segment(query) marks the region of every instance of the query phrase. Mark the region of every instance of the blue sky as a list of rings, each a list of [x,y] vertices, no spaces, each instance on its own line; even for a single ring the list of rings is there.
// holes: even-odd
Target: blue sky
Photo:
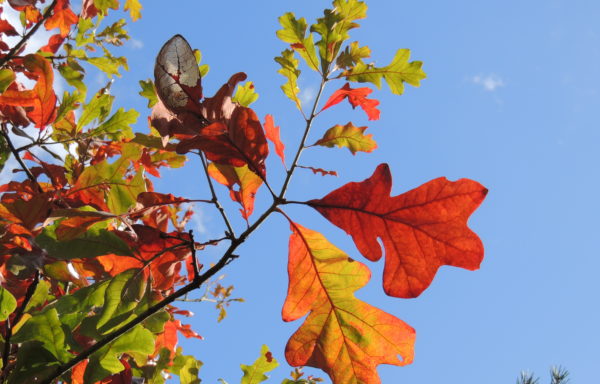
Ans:
[[[381,101],[381,120],[369,123],[362,112],[340,104],[318,118],[314,131],[321,132],[335,123],[367,125],[380,147],[373,153],[352,156],[344,149],[311,149],[300,163],[337,170],[341,176],[322,178],[300,170],[292,182],[289,197],[297,200],[317,198],[350,181],[360,181],[371,175],[378,163],[389,162],[394,179],[394,196],[439,176],[476,179],[491,191],[469,224],[481,236],[487,252],[480,271],[472,272],[443,266],[429,289],[417,299],[405,300],[386,297],[381,290],[382,263],[370,263],[360,256],[349,237],[308,208],[290,207],[286,211],[301,225],[320,231],[351,256],[366,263],[373,272],[372,282],[357,295],[407,322],[417,330],[415,362],[407,367],[380,366],[382,383],[513,383],[521,370],[533,370],[546,380],[550,365],[562,365],[571,371],[573,382],[594,382],[600,365],[597,294],[600,290],[598,229],[598,165],[600,161],[598,119],[600,112],[600,4],[595,1],[419,1],[369,1],[369,16],[351,38],[371,47],[376,64],[387,64],[397,48],[411,48],[413,60],[422,60],[428,77],[419,88],[408,87],[402,96],[392,95],[385,86],[371,95]],[[143,112],[137,129],[145,131],[146,103],[138,94],[138,80],[152,77],[154,58],[163,43],[176,33],[183,34],[194,48],[200,49],[211,70],[203,82],[206,95],[210,95],[235,72],[246,71],[261,96],[253,106],[260,117],[272,113],[291,157],[304,124],[299,114],[278,88],[283,81],[273,60],[286,46],[275,37],[278,16],[290,10],[313,21],[330,2],[321,1],[204,2],[181,0],[167,6],[146,0],[142,20],[129,26],[134,39],[122,50],[129,58],[130,69],[112,88],[120,105]],[[197,314],[190,323],[206,340],[182,341],[184,348],[206,364],[201,370],[204,383],[216,383],[219,377],[235,384],[241,376],[240,363],[250,364],[257,357],[262,344],[267,344],[282,366],[272,372],[272,383],[279,383],[290,371],[282,354],[288,338],[302,322],[282,323],[280,314],[287,287],[286,262],[289,231],[284,219],[274,216],[239,250],[240,258],[226,268],[224,283],[236,285],[234,295],[245,298],[246,303],[233,303],[224,322],[216,324],[216,311],[206,302],[187,306]],[[199,164],[192,162],[183,170],[168,173],[155,183],[158,190],[192,198],[206,198],[208,194]],[[211,209],[200,205],[193,224],[202,240],[222,235],[221,218]],[[313,98],[319,79],[305,70],[300,82],[305,100]],[[266,166],[272,185],[281,185],[283,170],[275,155]],[[201,253],[205,265],[216,260],[222,247]],[[258,196],[256,213],[271,202],[264,192]],[[232,215],[238,211],[221,188],[221,195]]]
[[[592,1],[418,2],[370,1],[369,15],[352,37],[369,46],[378,65],[388,63],[397,48],[411,48],[413,59],[422,60],[428,77],[418,89],[409,86],[403,96],[393,96],[385,87],[372,95],[381,101],[381,120],[369,123],[363,113],[340,104],[317,119],[316,131],[349,121],[368,126],[380,146],[374,153],[352,156],[343,149],[315,149],[308,152],[302,163],[337,170],[341,176],[325,178],[300,171],[293,180],[289,197],[301,199],[317,198],[349,181],[359,181],[371,175],[377,163],[389,162],[394,178],[394,195],[439,176],[473,178],[490,189],[488,197],[469,222],[485,243],[486,255],[480,271],[472,272],[443,266],[429,289],[418,299],[403,300],[386,297],[381,291],[381,263],[366,262],[373,272],[372,282],[357,296],[405,320],[417,330],[415,363],[406,367],[380,366],[382,383],[513,383],[521,370],[534,370],[546,380],[549,366],[559,364],[570,369],[573,382],[592,382],[597,378],[600,312],[596,304],[600,283],[596,275],[600,265],[597,239],[599,139],[600,4]],[[151,77],[154,58],[161,45],[175,33],[183,34],[195,48],[199,48],[212,69],[204,82],[206,94],[211,94],[233,73],[245,70],[261,95],[254,107],[260,117],[273,113],[288,149],[294,148],[303,125],[299,114],[278,88],[283,81],[272,58],[286,47],[275,36],[278,16],[289,10],[313,20],[329,2],[262,1],[258,2],[200,2],[182,0],[168,7],[146,2],[142,21],[130,25],[135,42],[127,47],[131,70],[113,85],[122,105],[144,110],[136,81]],[[269,345],[282,366],[272,373],[272,382],[278,382],[289,373],[283,354],[285,343],[301,322],[282,323],[280,313],[287,288],[286,261],[289,230],[282,217],[272,217],[240,251],[241,257],[227,268],[225,281],[247,302],[233,304],[225,321],[216,325],[216,313],[210,304],[193,304],[193,326],[206,340],[183,341],[184,348],[204,362],[202,382],[215,383],[220,376],[232,384],[240,379],[239,364],[253,362],[262,344]],[[363,261],[349,237],[311,210],[296,207],[287,211],[301,224],[321,232],[351,256]],[[190,163],[184,172],[174,172],[156,184],[159,189],[190,197],[207,196],[198,164]],[[221,219],[207,207],[200,207],[195,226],[203,228],[205,237],[220,235]],[[300,83],[305,99],[313,97],[319,79],[306,72]],[[267,164],[272,183],[280,186],[282,170],[276,157]],[[270,201],[264,193],[258,198],[257,212]],[[219,249],[203,254],[207,264],[218,256]]]

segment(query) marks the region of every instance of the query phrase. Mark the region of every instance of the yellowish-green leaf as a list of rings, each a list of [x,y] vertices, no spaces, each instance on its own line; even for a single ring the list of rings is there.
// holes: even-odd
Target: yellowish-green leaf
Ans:
[[[98,127],[89,132],[90,135],[96,137],[107,138],[114,141],[119,141],[123,139],[132,139],[134,136],[131,125],[135,124],[139,116],[139,112],[132,109],[127,111],[122,108],[119,108],[116,113]]]
[[[186,355],[182,355],[182,351],[181,346],[177,348],[176,356],[170,369],[173,373],[179,376],[179,380],[180,384],[199,384],[201,381],[199,377],[199,370],[202,366],[202,362],[198,361],[192,356]]]
[[[11,154],[11,153],[10,149],[6,140],[3,135],[2,137],[0,134],[0,172],[2,171],[7,161]]]
[[[416,61],[409,62],[410,54],[410,50],[406,49],[399,49],[392,61],[388,66],[382,67],[376,67],[371,64],[366,64],[362,61],[358,63],[352,68],[345,72],[344,75],[349,81],[360,82],[369,82],[380,88],[382,78],[386,81],[392,93],[399,95],[403,93],[404,89],[403,83],[405,82],[416,87],[420,86],[420,80],[424,79],[426,75],[422,69],[422,61]]]
[[[89,102],[89,103],[83,106],[83,110],[77,124],[77,130],[80,131],[84,127],[96,119],[102,122],[107,118],[111,111],[114,98],[115,97],[101,91],[99,93],[95,94]]]
[[[10,292],[4,288],[0,286],[0,321],[5,321],[9,316],[16,308],[16,300]]]
[[[72,356],[67,350],[65,342],[65,334],[56,309],[50,308],[30,318],[19,330],[13,337],[13,341],[17,343],[23,343],[29,341],[35,341],[40,342],[45,350],[49,352],[59,361],[63,363],[69,361]]]
[[[298,61],[294,56],[294,51],[289,49],[283,51],[281,56],[275,58],[275,61],[282,67],[277,71],[287,79],[286,83],[281,86],[282,90],[287,97],[294,102],[299,110],[302,110],[301,102],[298,96],[300,91],[298,84],[298,78],[301,72],[298,68]]]
[[[153,80],[140,80],[139,83],[141,87],[142,91],[139,92],[139,95],[148,99],[148,105],[147,103],[148,109],[152,107],[158,102],[158,98]]]
[[[109,8],[112,9],[117,10],[119,6],[119,4],[118,0],[94,0],[94,4],[95,6],[101,13],[106,14]]]
[[[244,84],[238,86],[234,95],[231,100],[245,107],[247,107],[251,104],[255,102],[259,97],[258,93],[256,93],[255,88],[253,82],[249,81]]]
[[[15,79],[16,77],[13,71],[9,69],[0,69],[0,93],[4,92],[8,87]]]
[[[358,42],[353,42],[342,52],[341,52],[336,61],[337,66],[340,68],[347,68],[352,67],[358,63],[362,61],[362,59],[370,57],[371,53],[370,49],[366,46],[362,47],[359,46]]]
[[[119,360],[122,354],[127,353],[137,353],[149,355],[154,352],[155,345],[154,341],[155,337],[150,331],[138,325],[109,344],[96,352],[90,357],[88,365],[84,374],[84,383],[95,383],[111,375],[122,371],[124,367]]]
[[[373,151],[377,146],[376,142],[372,139],[372,134],[365,135],[364,132],[367,128],[366,126],[356,127],[350,122],[345,125],[336,125],[328,130],[326,132],[322,138],[317,141],[314,145],[330,147],[338,146],[339,147],[345,147],[349,149],[353,155],[358,151],[367,152]]]
[[[127,58],[123,57],[116,57],[108,55],[100,57],[86,58],[87,62],[95,66],[103,72],[109,77],[112,77],[112,75],[121,76],[119,73],[119,68],[122,67],[127,70],[128,70]]]
[[[66,80],[68,84],[76,88],[81,94],[85,95],[87,91],[87,87],[83,81],[84,77],[84,71],[82,67],[74,60],[69,60],[64,64],[60,65],[58,68],[60,75]]]
[[[271,371],[276,368],[279,364],[272,354],[267,346],[263,345],[261,349],[260,355],[254,363],[250,366],[242,364],[241,368],[244,374],[241,380],[241,384],[258,384],[263,382],[269,378],[265,373]]]
[[[305,18],[296,19],[293,13],[289,12],[280,17],[279,21],[283,29],[277,31],[277,36],[283,41],[289,43],[294,50],[297,51],[311,69],[318,71],[319,66],[312,34],[310,34],[306,37],[307,24]]]
[[[124,10],[129,10],[130,16],[131,17],[134,22],[140,18],[141,18],[141,14],[142,6],[139,0],[125,0]]]

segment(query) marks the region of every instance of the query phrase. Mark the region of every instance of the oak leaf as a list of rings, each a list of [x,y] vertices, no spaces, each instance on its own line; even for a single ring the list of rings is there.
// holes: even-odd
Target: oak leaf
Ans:
[[[451,182],[444,178],[435,179],[399,196],[390,196],[392,180],[388,165],[380,164],[371,177],[359,183],[351,182],[321,198],[307,202],[330,221],[351,235],[359,251],[369,260],[376,261],[382,257],[382,249],[377,239],[381,239],[386,252],[383,286],[388,295],[406,298],[416,297],[428,287],[440,266],[449,265],[473,270],[478,269],[483,257],[483,245],[478,236],[468,228],[467,221],[472,212],[478,207],[486,196],[487,190],[477,182],[467,179]]]
[[[242,207],[240,210],[243,218],[247,220],[253,212],[256,193],[264,181],[246,166],[236,167],[222,164],[212,163],[208,167],[209,174],[218,182],[228,187],[231,199],[239,203]]]
[[[364,264],[353,260],[318,233],[291,222],[292,234],[290,238],[288,270],[290,281],[286,300],[283,307],[282,316],[285,321],[297,320],[310,312],[302,326],[288,341],[285,353],[288,363],[293,366],[307,365],[323,369],[331,378],[334,384],[350,383],[365,384],[380,384],[376,369],[379,364],[405,365],[412,363],[415,332],[411,327],[397,318],[354,297],[353,292],[365,286],[370,278],[370,272]]]
[[[349,149],[354,156],[357,151],[368,152],[372,152],[377,146],[376,142],[372,139],[372,134],[365,135],[364,132],[367,128],[366,126],[362,127],[356,127],[350,122],[345,125],[336,125],[325,132],[324,136],[313,145],[316,145],[330,147],[338,146],[339,147],[345,147]]]
[[[59,28],[60,32],[60,36],[64,38],[69,34],[70,29],[72,25],[78,23],[78,17],[70,8],[68,0],[58,0],[54,8],[52,15],[45,21],[44,25],[47,30],[51,30],[55,28]]]
[[[266,134],[266,138],[274,144],[276,153],[281,159],[285,168],[285,152],[284,154],[285,147],[280,138],[280,126],[275,126],[273,116],[269,114],[265,118],[264,126]]]
[[[325,110],[332,106],[337,104],[347,98],[353,108],[360,106],[367,115],[369,120],[378,120],[380,116],[380,112],[377,108],[379,101],[374,99],[368,99],[367,96],[373,91],[367,87],[356,88],[352,89],[347,82],[343,87],[333,93],[321,110]]]

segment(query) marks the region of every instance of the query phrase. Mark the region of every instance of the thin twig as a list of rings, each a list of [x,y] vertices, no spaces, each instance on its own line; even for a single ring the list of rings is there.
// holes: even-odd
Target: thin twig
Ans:
[[[316,111],[320,98],[325,87],[327,81],[328,81],[326,76],[323,76],[321,82],[320,86],[311,111],[310,117],[306,120],[306,124],[304,133],[291,166],[287,172],[285,180],[281,189],[281,191],[276,200],[283,200],[294,171],[296,168],[302,152],[304,150],[306,141],[308,137],[312,123],[317,114]]]
[[[16,54],[21,48],[33,35],[39,28],[50,16],[58,1],[59,0],[54,0],[46,9],[42,17],[22,38],[7,54],[0,59],[0,68],[5,66],[6,63],[14,58]]]
[[[212,202],[220,213],[224,221],[228,231],[232,238],[235,238],[235,233],[231,224],[224,209],[220,203],[216,194],[212,180],[208,171],[208,167],[206,159],[203,153],[200,153],[199,157],[200,157],[209,188],[211,192],[212,198]]]
[[[42,384],[50,384],[56,379],[71,369],[80,362],[86,359],[103,347],[129,331],[149,317],[190,292],[198,288],[205,282],[217,273],[230,262],[239,256],[233,253],[245,240],[254,231],[265,221],[268,216],[276,210],[277,203],[274,201],[270,208],[265,211],[256,222],[249,227],[238,237],[233,239],[228,249],[215,265],[202,274],[196,276],[192,282],[170,295],[140,314],[134,319],[120,328],[108,334],[92,346],[79,354],[68,362],[59,366],[50,377],[40,382]],[[193,263],[196,263],[195,248],[192,252]]]
[[[20,157],[9,136],[7,127],[6,123],[1,123],[1,133],[8,145],[11,152],[17,161],[28,177],[37,187],[40,193],[44,193],[42,188],[37,181],[35,177],[31,172]]]
[[[13,319],[12,324],[7,318],[6,325],[6,333],[4,339],[4,348],[2,357],[3,369],[2,373],[0,375],[0,380],[3,380],[5,376],[8,371],[9,364],[8,363],[11,347],[11,339],[14,325],[17,325],[21,319],[24,313],[26,308],[30,301],[39,283],[40,279],[40,272],[36,269],[33,280],[27,289],[25,296]]]

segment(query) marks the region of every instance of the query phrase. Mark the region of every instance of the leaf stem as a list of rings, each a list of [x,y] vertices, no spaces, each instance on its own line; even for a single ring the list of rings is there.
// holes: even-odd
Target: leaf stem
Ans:
[[[51,4],[46,9],[41,18],[22,38],[7,54],[0,59],[0,68],[5,66],[7,62],[8,62],[14,58],[16,54],[21,48],[33,35],[39,28],[50,16],[50,15],[57,4],[58,0],[53,0]]]
[[[28,168],[20,157],[18,152],[11,140],[8,131],[6,123],[2,123],[1,126],[1,131],[0,129],[2,135],[5,139],[13,155],[30,180],[36,185],[39,192],[43,194],[43,190],[37,181],[35,177]]]

